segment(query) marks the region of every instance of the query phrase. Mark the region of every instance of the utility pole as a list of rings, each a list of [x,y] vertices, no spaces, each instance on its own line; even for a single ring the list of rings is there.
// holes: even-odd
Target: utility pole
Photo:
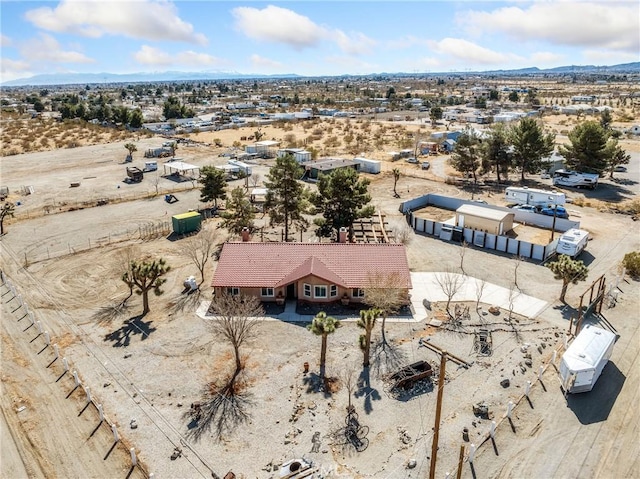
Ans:
[[[551,241],[555,240],[554,239],[555,227],[556,223],[557,211],[557,204],[554,204],[554,211],[551,236]]]
[[[435,422],[434,432],[430,465],[429,479],[435,479],[435,474],[437,454],[439,437],[439,433],[441,414],[444,385],[447,356],[447,351],[442,351],[439,374]]]

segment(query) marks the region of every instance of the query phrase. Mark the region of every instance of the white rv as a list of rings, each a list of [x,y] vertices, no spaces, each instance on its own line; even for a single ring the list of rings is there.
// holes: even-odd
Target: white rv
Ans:
[[[505,200],[510,204],[515,204],[522,205],[527,204],[537,206],[560,205],[564,205],[566,201],[565,194],[560,192],[524,187],[507,187],[505,191]]]
[[[556,253],[570,256],[572,258],[576,258],[586,247],[589,240],[589,235],[588,231],[572,228],[563,233],[558,242],[556,249]]]
[[[598,183],[599,175],[590,173],[582,173],[560,169],[555,171],[553,174],[552,182],[554,186],[563,186],[579,188],[584,188],[595,189]]]
[[[568,393],[577,393],[591,391],[610,357],[616,340],[616,335],[609,331],[589,325],[583,328],[562,356],[560,367],[560,376],[563,389]]]

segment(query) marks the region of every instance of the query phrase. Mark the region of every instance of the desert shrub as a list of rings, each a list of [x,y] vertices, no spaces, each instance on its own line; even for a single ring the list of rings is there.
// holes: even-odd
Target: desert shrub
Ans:
[[[640,279],[640,252],[636,251],[625,254],[622,263],[630,277],[634,279]]]
[[[214,138],[213,141],[216,147],[222,147],[223,145],[222,140],[219,138]]]
[[[289,148],[293,148],[297,146],[297,139],[295,134],[291,133],[286,133],[283,138],[285,142]]]

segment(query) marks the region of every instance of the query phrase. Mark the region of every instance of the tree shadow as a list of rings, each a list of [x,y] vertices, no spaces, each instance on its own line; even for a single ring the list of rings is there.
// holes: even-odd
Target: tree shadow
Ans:
[[[370,369],[369,367],[364,367],[359,376],[356,390],[354,393],[355,398],[364,397],[364,410],[366,414],[370,414],[373,409],[373,401],[382,399],[379,391],[371,386]]]
[[[374,344],[372,350],[372,366],[374,377],[381,378],[401,367],[407,362],[407,357],[405,352],[401,350],[395,345],[387,341],[380,340]]]
[[[321,375],[311,372],[307,373],[303,379],[303,383],[306,387],[306,393],[308,394],[323,393],[324,398],[330,398],[332,395],[332,391],[330,386],[335,380],[334,378],[326,377],[322,377]]]
[[[113,341],[113,347],[125,347],[129,346],[132,335],[141,335],[141,340],[145,340],[152,333],[157,329],[150,326],[153,321],[142,322],[143,316],[135,316],[125,321],[124,325],[118,329],[104,336],[104,341]]]
[[[194,311],[196,310],[200,303],[201,297],[201,292],[198,288],[198,290],[187,292],[173,298],[169,303],[169,308],[172,313],[181,313],[185,311],[185,310]]]
[[[109,324],[115,320],[120,318],[125,315],[129,313],[130,309],[131,309],[126,300],[118,302],[112,304],[100,307],[93,315],[92,318],[100,324]]]
[[[240,425],[248,422],[251,416],[249,410],[254,404],[249,393],[244,390],[244,383],[236,378],[233,385],[228,377],[220,388],[215,382],[206,385],[203,391],[203,401],[193,403],[190,409],[183,414],[183,419],[188,420],[186,437],[198,441],[204,434],[211,433],[218,440],[222,440],[224,436],[232,434]]]

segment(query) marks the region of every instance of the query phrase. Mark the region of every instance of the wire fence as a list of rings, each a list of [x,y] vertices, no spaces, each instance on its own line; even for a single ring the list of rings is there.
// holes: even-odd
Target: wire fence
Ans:
[[[40,244],[32,245],[19,253],[22,261],[25,267],[38,262],[74,254],[106,246],[111,244],[135,240],[148,241],[159,238],[168,236],[172,231],[172,225],[170,221],[162,220],[161,221],[149,222],[141,224],[136,227],[130,227],[117,231],[111,231],[106,235],[87,236],[82,238],[77,238],[72,241],[67,241],[65,245],[56,241],[49,244]]]

